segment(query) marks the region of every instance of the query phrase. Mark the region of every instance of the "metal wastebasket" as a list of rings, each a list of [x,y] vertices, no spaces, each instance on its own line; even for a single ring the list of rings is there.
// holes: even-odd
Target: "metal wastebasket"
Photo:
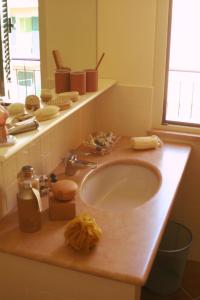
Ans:
[[[163,295],[167,295],[175,292],[180,287],[189,249],[192,242],[192,235],[189,229],[184,226],[184,225],[171,221],[167,226],[156,257],[153,266],[146,284],[147,288],[156,293]]]

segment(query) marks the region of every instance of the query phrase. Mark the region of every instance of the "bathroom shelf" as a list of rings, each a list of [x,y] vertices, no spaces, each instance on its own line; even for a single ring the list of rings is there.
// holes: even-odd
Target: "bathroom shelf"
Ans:
[[[0,162],[4,161],[30,143],[58,124],[64,120],[72,114],[81,108],[97,98],[100,95],[109,89],[116,84],[116,81],[111,79],[100,79],[99,82],[99,88],[97,92],[89,93],[84,94],[86,95],[80,96],[80,100],[74,103],[73,103],[72,107],[67,110],[63,111],[61,111],[59,115],[55,118],[47,121],[40,122],[40,127],[36,130],[16,135],[17,141],[15,145],[7,147],[0,147]]]

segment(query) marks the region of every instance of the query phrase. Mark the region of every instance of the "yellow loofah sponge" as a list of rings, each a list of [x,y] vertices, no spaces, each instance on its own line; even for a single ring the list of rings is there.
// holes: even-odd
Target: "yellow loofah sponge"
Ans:
[[[96,223],[94,218],[93,218],[88,215],[84,214],[85,215],[80,215],[76,217],[68,223],[65,233],[66,244],[75,250],[83,252],[88,252],[96,245],[100,238],[102,233],[101,229]]]

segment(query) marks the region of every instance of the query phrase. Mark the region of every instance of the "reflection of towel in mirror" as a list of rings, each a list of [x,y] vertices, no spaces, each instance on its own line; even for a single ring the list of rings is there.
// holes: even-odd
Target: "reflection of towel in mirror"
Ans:
[[[160,147],[162,144],[162,142],[158,136],[154,135],[150,136],[142,137],[132,137],[130,140],[132,148],[138,150],[150,149],[154,149]]]

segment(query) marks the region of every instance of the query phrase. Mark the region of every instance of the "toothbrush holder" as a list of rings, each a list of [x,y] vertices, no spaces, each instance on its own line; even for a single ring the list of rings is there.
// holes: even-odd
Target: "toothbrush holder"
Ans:
[[[55,73],[55,92],[57,93],[61,93],[65,92],[70,91],[70,71],[63,69],[57,69]]]
[[[86,91],[89,92],[96,92],[98,89],[98,70],[94,69],[87,69],[85,70],[86,74]]]
[[[85,71],[81,71],[79,72],[71,72],[70,75],[70,85],[71,91],[78,91],[80,95],[82,95],[86,93],[86,73]]]

